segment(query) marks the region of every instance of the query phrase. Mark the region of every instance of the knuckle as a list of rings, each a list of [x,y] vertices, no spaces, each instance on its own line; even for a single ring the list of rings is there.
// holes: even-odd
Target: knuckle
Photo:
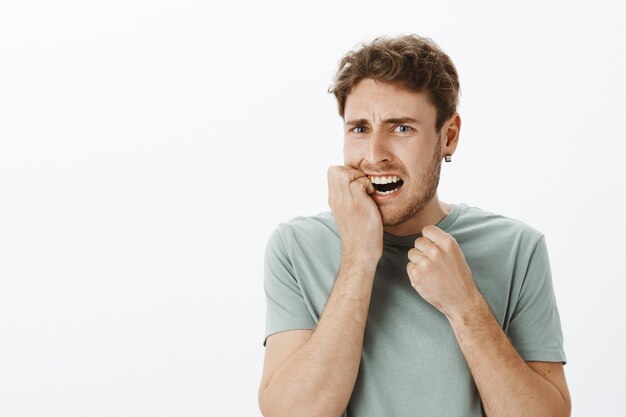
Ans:
[[[333,166],[329,166],[327,170],[327,173],[329,176],[334,175],[340,171],[340,166],[334,165]]]
[[[364,188],[364,184],[362,182],[358,181],[353,181],[349,184],[351,188]]]

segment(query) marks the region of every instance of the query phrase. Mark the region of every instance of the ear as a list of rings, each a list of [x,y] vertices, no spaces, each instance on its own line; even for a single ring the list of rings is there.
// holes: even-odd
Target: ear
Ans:
[[[459,113],[455,112],[444,124],[442,127],[441,134],[440,136],[442,141],[442,151],[443,155],[451,155],[455,152],[458,142],[460,132],[461,124],[461,119]]]

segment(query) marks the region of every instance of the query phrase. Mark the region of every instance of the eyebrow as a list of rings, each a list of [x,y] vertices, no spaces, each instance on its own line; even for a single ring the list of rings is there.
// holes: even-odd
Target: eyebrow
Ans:
[[[385,124],[398,124],[411,123],[420,124],[419,120],[409,117],[400,117],[398,118],[390,118],[382,121]],[[369,124],[369,120],[361,118],[363,119],[356,119],[348,121],[344,124],[347,126],[352,126],[365,125]]]

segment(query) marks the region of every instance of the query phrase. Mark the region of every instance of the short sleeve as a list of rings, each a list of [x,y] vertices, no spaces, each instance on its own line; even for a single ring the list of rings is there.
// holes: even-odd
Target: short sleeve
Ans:
[[[266,246],[264,268],[264,286],[266,297],[266,325],[263,346],[266,345],[267,337],[274,333],[287,330],[302,329],[313,329],[317,324],[308,309],[293,271],[293,267],[284,243],[279,226],[274,231],[269,238]]]
[[[552,282],[551,269],[544,235],[540,237],[531,255],[521,288],[518,300],[509,325],[508,335],[519,353],[525,361],[567,362],[563,346],[563,338],[559,314]]]

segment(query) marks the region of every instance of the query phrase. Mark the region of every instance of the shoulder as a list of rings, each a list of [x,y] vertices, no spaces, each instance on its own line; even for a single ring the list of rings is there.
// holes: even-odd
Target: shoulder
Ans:
[[[333,216],[331,211],[327,211],[309,216],[297,216],[287,221],[279,223],[275,228],[270,237],[269,244],[281,243],[288,248],[303,246],[309,247],[340,240],[340,236]]]
[[[544,236],[541,231],[521,220],[501,214],[494,213],[484,209],[461,203],[462,211],[454,225],[454,234],[457,239],[475,241],[479,241],[484,245],[494,247],[508,247],[515,246],[519,249],[532,250]]]

